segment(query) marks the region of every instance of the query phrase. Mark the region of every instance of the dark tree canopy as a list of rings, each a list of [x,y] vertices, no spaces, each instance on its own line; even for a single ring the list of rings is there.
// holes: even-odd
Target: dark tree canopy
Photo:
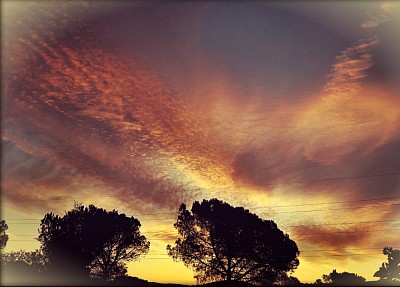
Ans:
[[[388,262],[384,262],[377,272],[374,275],[374,277],[379,277],[381,281],[392,282],[400,282],[400,250],[396,249],[394,249],[391,247],[384,247],[383,252],[383,254],[388,256]]]
[[[2,263],[7,264],[7,263],[16,262],[23,262],[32,267],[34,270],[39,271],[44,271],[45,269],[46,263],[46,259],[44,255],[39,251],[41,250],[30,251],[20,250],[18,251],[13,251],[2,254]]]
[[[297,286],[301,285],[301,283],[297,277],[292,276],[288,276],[287,273],[284,273],[279,276],[278,277],[274,285],[281,286]]]
[[[331,284],[335,286],[356,286],[363,285],[363,282],[364,284],[366,280],[365,278],[354,273],[350,273],[346,272],[338,273],[335,269],[328,275],[324,275],[322,276],[323,280],[324,283]]]
[[[68,212],[62,217],[49,213],[42,219],[41,224],[40,234],[38,238],[42,245],[42,251],[48,261],[48,270],[54,273],[74,274],[74,276],[88,277],[90,272],[90,277],[99,277],[105,280],[111,280],[116,277],[126,275],[126,261],[136,260],[139,256],[148,252],[150,243],[146,240],[145,236],[141,235],[139,229],[140,223],[135,217],[128,217],[124,214],[119,214],[116,210],[109,211],[90,205],[87,207],[80,205],[75,205],[74,209]]]
[[[195,273],[195,277],[199,283],[224,280],[229,281],[240,281],[258,284],[271,284],[281,275],[294,270],[299,264],[297,257],[299,253],[296,243],[280,230],[272,220],[263,220],[241,207],[234,207],[217,199],[212,199],[201,202],[194,202],[191,211],[187,210],[185,204],[180,205],[177,222],[173,225],[182,237],[176,240],[175,246],[167,246],[168,253],[175,260],[182,260],[186,266],[192,267]]]
[[[1,263],[1,285],[15,285],[19,286],[24,285],[47,285],[52,283],[48,277],[45,267],[45,258],[39,250],[31,251],[20,250],[18,251],[13,251],[2,254]]]
[[[8,228],[8,226],[5,221],[6,220],[1,220],[0,223],[0,249],[3,249],[6,245],[8,240],[8,236],[5,232]]]

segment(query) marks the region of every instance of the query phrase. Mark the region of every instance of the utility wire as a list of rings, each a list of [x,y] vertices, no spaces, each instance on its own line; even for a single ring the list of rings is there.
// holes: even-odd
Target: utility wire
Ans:
[[[291,184],[308,183],[318,182],[329,181],[348,180],[349,179],[361,179],[368,178],[385,176],[398,175],[400,174],[400,172],[389,172],[387,173],[381,173],[365,175],[350,176],[344,177],[323,178],[319,179],[314,179],[299,181],[290,181],[273,183],[257,185],[250,185],[242,184],[236,186],[249,187],[259,187],[275,185]]]
[[[400,230],[400,228],[394,228],[390,229],[385,229],[371,230],[367,230],[349,231],[337,231],[329,232],[313,233],[297,234],[295,234],[299,236],[308,235],[322,235],[326,234],[341,233],[363,233],[380,232],[385,231]]]
[[[349,254],[351,255],[343,254],[330,254],[329,256],[319,255],[305,255],[305,256],[300,254],[299,257],[328,257],[332,256],[339,257],[345,257],[362,256],[372,256],[381,255],[381,253],[371,253],[369,254]]]
[[[320,224],[312,224],[296,225],[284,226],[286,225],[279,226],[283,228],[288,227],[301,227],[316,226],[320,226],[331,225],[329,226],[336,225],[356,224],[366,224],[370,223],[387,222],[391,222],[400,221],[400,219],[395,219],[391,220],[387,220],[367,221],[347,222],[341,222],[329,224],[322,223]],[[151,234],[164,232],[168,232],[169,231],[162,230],[160,231],[142,231],[143,234]],[[11,234],[14,236],[37,236],[37,234]],[[32,223],[27,223],[30,224],[34,224]]]
[[[271,208],[282,207],[286,207],[305,206],[317,205],[336,204],[346,203],[365,202],[371,201],[386,200],[395,200],[400,199],[400,196],[396,197],[385,197],[381,198],[365,199],[354,200],[342,201],[326,202],[308,203],[298,204],[282,205],[278,205],[270,206]],[[260,208],[267,208],[265,207],[254,207],[251,209]]]
[[[395,219],[391,220],[385,220],[367,221],[348,222],[329,223],[313,224],[294,225],[286,226],[281,226],[284,227],[294,227],[315,226],[319,226],[324,225],[322,226],[329,225],[340,225],[359,224],[366,224],[370,223],[387,222],[391,222],[400,221],[400,219]]]
[[[314,233],[296,234],[296,236],[311,235],[317,235],[332,234],[351,233],[363,233],[380,232],[398,230],[400,230],[400,228],[394,228],[390,229],[386,229],[368,230],[348,231],[340,231],[324,232],[318,233],[320,232]],[[168,239],[158,238],[149,238],[146,240],[173,240],[173,239],[166,238]],[[30,240],[20,240],[10,239],[7,241],[32,241]]]
[[[400,172],[391,172],[389,173],[382,173],[366,175],[351,176],[343,177],[324,178],[320,179],[313,179],[301,181],[288,181],[284,182],[267,184],[259,185],[249,185],[239,184],[235,186],[242,187],[259,187],[275,185],[293,184],[304,183],[308,183],[328,181],[333,181],[353,179],[362,179],[376,177],[396,175],[400,175]],[[5,200],[8,202],[20,202],[55,201],[75,200],[80,199],[98,198],[111,197],[117,197],[131,195],[161,193],[158,191],[145,191],[147,192],[124,193],[117,195],[92,196],[84,197],[70,198],[72,197],[62,197],[43,199],[37,199],[15,200]],[[236,190],[231,190],[234,191]]]
[[[350,251],[373,250],[383,250],[383,248],[351,248],[349,249],[325,249],[307,250],[300,250],[299,249],[300,253],[307,252],[327,252],[342,251],[340,252],[346,251]],[[153,253],[151,254],[147,254],[144,256],[170,256],[166,253]],[[400,248],[394,247],[392,248],[394,249],[398,249]],[[380,254],[382,254],[381,252]]]
[[[325,202],[312,203],[296,204],[286,205],[274,206],[268,205],[270,206],[266,206],[250,207],[246,209],[257,209],[266,208],[285,207],[306,206],[319,205],[332,204],[349,203],[360,202],[377,201],[379,200],[384,201],[395,200],[400,199],[400,196],[396,197],[386,197],[367,199],[351,200],[347,201]],[[42,219],[22,218],[11,218],[9,219],[4,219],[7,221],[14,221],[12,220],[21,221],[39,221]],[[168,214],[177,214],[177,212],[165,212],[161,213],[153,213],[141,214],[141,216],[161,215]],[[323,209],[326,210],[330,210],[328,209]],[[381,204],[378,206],[382,206]],[[333,209],[331,210],[335,210],[337,209]],[[353,208],[355,207],[350,207]],[[15,224],[17,223],[12,223]]]
[[[348,249],[324,249],[306,250],[302,250],[299,252],[327,252],[342,251],[346,251],[363,250],[383,250],[383,248],[350,248]],[[400,249],[400,248],[394,247],[394,249]]]

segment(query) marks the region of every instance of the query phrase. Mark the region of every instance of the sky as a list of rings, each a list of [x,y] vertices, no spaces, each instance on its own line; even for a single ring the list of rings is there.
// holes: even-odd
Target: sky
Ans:
[[[311,282],[332,271],[357,273],[369,280],[386,259],[382,252],[384,246],[400,248],[400,84],[398,80],[400,73],[400,3],[396,1],[190,1],[5,1],[2,5],[1,217],[8,223],[9,240],[5,251],[24,249],[30,251],[40,246],[35,239],[41,218],[49,211],[61,215],[72,208],[75,201],[121,212],[139,219],[142,233],[151,241],[150,252],[139,261],[128,264],[128,274],[151,281],[194,284],[193,271],[167,256],[166,245],[174,243],[177,233],[173,227],[180,202],[190,207],[194,200],[218,198],[234,206],[242,206],[264,219],[271,219],[298,244],[301,264],[293,274],[302,282]]]

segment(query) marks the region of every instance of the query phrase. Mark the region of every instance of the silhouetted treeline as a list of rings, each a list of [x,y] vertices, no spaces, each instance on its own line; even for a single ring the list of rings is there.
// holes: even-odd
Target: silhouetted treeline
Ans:
[[[0,250],[1,250],[6,246],[8,239],[8,235],[5,233],[8,228],[8,226],[4,220],[1,220],[0,223]]]
[[[287,274],[297,268],[299,264],[298,256],[300,252],[295,242],[280,230],[274,221],[262,219],[242,207],[233,207],[227,203],[216,199],[193,202],[191,211],[187,210],[186,205],[182,204],[179,209],[177,221],[174,225],[181,236],[175,243],[174,247],[167,245],[168,254],[175,260],[180,260],[193,269],[198,283],[206,283],[216,281],[235,281],[246,282],[261,285],[271,285],[277,282],[289,281]]]
[[[400,251],[389,247],[384,247],[383,252],[388,258],[374,275],[379,281],[367,282],[365,278],[354,273],[333,271],[311,284],[303,284],[297,278],[289,275],[299,266],[299,251],[295,242],[279,229],[275,221],[262,219],[242,207],[234,207],[215,198],[194,203],[189,211],[184,203],[179,207],[177,220],[174,226],[180,235],[173,246],[167,245],[168,254],[176,261],[181,261],[188,267],[192,268],[198,283],[204,286],[314,286],[322,285],[333,286],[400,286]],[[1,285],[85,285],[108,286],[187,286],[178,284],[159,284],[127,275],[126,262],[137,259],[148,252],[151,243],[140,232],[140,223],[138,219],[121,214],[115,210],[109,211],[90,205],[86,207],[80,204],[75,204],[73,209],[60,216],[48,212],[41,221],[38,239],[41,244],[40,249],[28,252],[21,250],[1,254]],[[6,222],[2,220],[0,225],[1,249],[5,247],[8,239]]]

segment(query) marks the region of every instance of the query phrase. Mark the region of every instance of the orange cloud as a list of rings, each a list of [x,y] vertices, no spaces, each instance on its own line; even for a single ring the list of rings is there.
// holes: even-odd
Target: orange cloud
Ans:
[[[334,228],[316,226],[312,226],[304,225],[305,226],[300,226],[293,231],[294,236],[300,240],[304,242],[304,241],[309,243],[313,246],[317,246],[321,248],[336,248],[339,252],[343,249],[350,246],[360,246],[368,239],[369,235],[369,230],[361,227],[356,227],[344,229],[333,227]]]
[[[5,88],[4,139],[28,155],[39,157],[56,168],[76,171],[91,180],[103,182],[107,191],[109,186],[114,187],[117,196],[121,190],[147,202],[149,206],[133,204],[135,208],[152,208],[153,203],[168,208],[175,208],[183,200],[191,195],[181,190],[196,187],[204,188],[211,183],[224,184],[230,182],[226,175],[229,167],[221,163],[221,155],[213,149],[213,142],[179,94],[155,76],[141,68],[135,61],[122,58],[93,47],[82,39],[73,47],[64,40],[47,33],[40,34],[32,32],[26,37],[17,37],[8,43],[5,62],[10,71],[5,82]],[[10,177],[5,177],[3,185],[7,185],[7,190],[13,198],[23,198],[30,188],[23,188],[18,192]],[[50,188],[47,182],[35,180],[33,184],[44,187]],[[65,183],[58,182],[60,189],[66,189]],[[53,21],[71,20],[68,16]],[[55,204],[50,201],[41,204]],[[28,31],[34,28],[23,27]]]
[[[399,100],[394,97],[388,96],[384,90],[364,85],[363,81],[367,76],[367,70],[372,67],[372,57],[368,51],[369,47],[379,43],[375,38],[347,49],[341,53],[332,69],[331,79],[325,87],[323,96],[304,106],[297,118],[296,135],[304,141],[304,153],[310,160],[324,164],[331,164],[339,161],[348,154],[357,150],[361,153],[369,152],[387,142],[397,131],[397,127],[400,117]],[[366,149],[361,146],[368,141],[370,147]]]

